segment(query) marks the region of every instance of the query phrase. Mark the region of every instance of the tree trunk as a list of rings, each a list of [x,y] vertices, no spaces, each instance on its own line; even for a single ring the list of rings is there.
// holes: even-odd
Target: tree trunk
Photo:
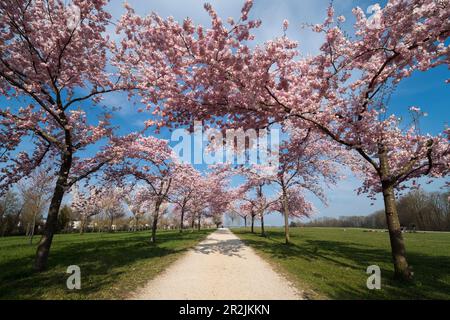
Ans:
[[[251,219],[251,233],[254,233],[254,221],[255,215],[252,214]]]
[[[58,215],[65,192],[65,188],[67,184],[69,172],[72,164],[72,153],[65,153],[62,158],[62,164],[59,171],[58,177],[54,191],[49,208],[46,222],[42,237],[37,248],[34,266],[35,270],[40,272],[45,270],[47,266],[47,263],[54,234],[57,228]]]
[[[113,227],[114,219],[115,218],[111,217],[109,227],[109,232],[112,233],[113,231]]]
[[[191,224],[192,232],[194,230],[195,226],[195,214],[192,218]]]
[[[2,221],[1,228],[2,228],[1,231],[1,237],[4,237],[6,232],[6,226]]]
[[[83,235],[84,234],[85,222],[86,224],[85,219],[85,218],[81,218],[80,223],[80,235]]]
[[[406,251],[397,210],[394,188],[395,181],[392,180],[391,175],[389,161],[387,151],[383,145],[380,145],[378,154],[380,162],[380,178],[385,208],[386,221],[389,233],[392,254],[394,266],[394,275],[396,279],[408,280],[412,280],[412,273],[406,259]]]
[[[156,241],[156,234],[158,219],[157,217],[154,217],[152,225],[152,231],[151,238],[150,242],[153,243],[157,242]]]
[[[264,215],[262,212],[261,217],[261,234],[264,238],[266,235],[264,225]]]
[[[158,204],[155,208],[154,216],[153,217],[152,230],[150,242],[153,243],[157,242],[156,241],[156,234],[158,221],[160,205]]]
[[[201,229],[201,214],[199,214],[198,219],[198,223],[197,228],[199,232]]]
[[[25,233],[28,238],[30,235],[30,227],[31,223],[27,223],[27,225]]]
[[[244,225],[246,229],[247,227],[247,216],[245,216],[244,219]]]
[[[36,224],[36,212],[33,216],[32,224],[31,225],[29,237],[30,237],[29,242],[30,245],[32,245],[33,241],[34,235]]]
[[[406,257],[406,251],[397,210],[395,199],[394,188],[391,186],[383,186],[383,195],[385,207],[386,219],[389,232],[391,246],[394,265],[395,278],[405,280],[412,280],[413,276],[408,264]]]
[[[184,213],[184,208],[182,208],[181,210],[181,214],[180,229],[180,233],[184,232],[183,231],[184,225],[184,217],[185,211]]]
[[[287,190],[283,190],[283,208],[284,214],[285,232],[285,243],[288,244],[290,243],[289,224],[289,212],[288,197],[286,191]]]

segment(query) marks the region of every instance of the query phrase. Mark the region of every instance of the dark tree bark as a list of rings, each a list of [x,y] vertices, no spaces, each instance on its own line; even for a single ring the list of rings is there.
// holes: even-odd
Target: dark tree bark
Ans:
[[[138,221],[139,223],[137,215],[135,215],[134,220],[135,220],[134,225],[133,232],[137,232],[138,230]]]
[[[54,234],[57,228],[58,216],[68,180],[69,173],[72,163],[72,152],[65,152],[62,157],[62,162],[49,208],[44,231],[37,249],[34,266],[35,270],[40,272],[45,270],[47,266],[47,263]]]
[[[413,276],[406,258],[406,250],[398,214],[395,196],[394,187],[395,181],[392,181],[390,173],[390,169],[388,161],[387,152],[381,148],[379,153],[380,165],[380,175],[385,208],[386,220],[389,233],[392,254],[394,266],[394,275],[396,279],[407,280],[407,281],[412,280]]]
[[[87,218],[81,218],[80,223],[80,235],[83,235],[84,233],[85,227],[87,223]]]
[[[113,230],[114,219],[112,216],[110,219],[109,229],[109,233],[110,231],[112,234]]]
[[[289,224],[289,211],[288,198],[286,190],[283,187],[283,200],[282,198],[283,204],[284,217],[285,229],[285,243],[288,244],[290,243]]]
[[[183,211],[185,211],[183,207],[181,210],[180,228],[180,233],[182,233],[184,228],[184,216],[185,212]]]
[[[252,214],[251,217],[251,233],[254,233],[254,221],[255,215]]]
[[[383,187],[383,197],[385,206],[386,220],[388,228],[394,266],[394,270],[395,278],[403,280],[412,280],[412,274],[406,258],[406,250],[399,219],[395,199],[394,189],[391,187]]]
[[[158,220],[159,216],[160,204],[157,204],[155,208],[154,217],[153,215],[152,229],[150,242],[153,243],[157,242],[156,241],[156,235]]]
[[[264,224],[264,213],[261,213],[261,234],[264,238],[266,236]]]

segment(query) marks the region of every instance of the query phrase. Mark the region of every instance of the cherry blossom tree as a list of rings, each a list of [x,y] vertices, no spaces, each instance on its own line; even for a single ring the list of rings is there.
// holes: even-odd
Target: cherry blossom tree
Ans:
[[[244,215],[250,217],[251,221],[251,233],[254,233],[254,227],[255,219],[257,216],[256,209],[254,205],[253,201],[245,201],[240,205],[239,210],[243,216]]]
[[[304,196],[304,191],[300,186],[296,186],[289,189],[282,193],[282,196],[277,199],[271,206],[271,210],[276,211],[280,213],[285,217],[289,217],[300,218],[304,217],[309,218],[315,213],[315,209],[311,202],[307,200]],[[285,233],[286,237],[286,243],[290,243],[289,231],[288,226],[289,228],[288,220],[287,222],[285,218],[285,227],[287,223],[287,226]]]
[[[240,198],[235,198],[228,210],[229,210],[229,215],[236,216],[242,218],[244,221],[244,227],[247,228],[247,220],[250,216],[249,210],[246,210],[245,205],[246,203],[239,197]]]
[[[134,188],[130,186],[124,187],[124,191],[123,198],[125,203],[128,207],[133,217],[133,231],[139,230],[139,222],[144,216],[147,210],[146,206],[145,195],[145,191],[146,193],[145,187],[141,185],[134,186]]]
[[[250,168],[242,167],[236,170],[246,179],[245,183],[241,186],[241,190],[245,192],[244,200],[248,203],[251,212],[255,213],[255,216],[252,215],[252,230],[253,232],[254,217],[260,218],[261,228],[261,235],[266,236],[264,221],[264,217],[267,212],[269,212],[272,207],[277,200],[277,198],[268,198],[265,193],[265,188],[271,184],[271,179],[274,173],[274,168],[271,167],[254,166]]]
[[[102,210],[101,206],[102,194],[101,189],[95,186],[89,186],[83,193],[76,184],[72,189],[72,195],[71,208],[75,214],[79,216],[80,222],[80,234],[83,234],[88,224],[90,218],[95,216],[101,214]]]
[[[218,168],[212,168],[211,172],[208,173],[204,179],[204,184],[205,196],[208,212],[207,210],[207,215],[215,221],[216,225],[223,222],[223,216],[228,212],[231,205],[238,195],[237,190],[230,188],[230,177],[228,172],[222,170],[218,170]]]
[[[190,125],[197,120],[202,120],[206,122],[218,113],[231,119],[235,118],[235,114],[217,106],[223,106],[229,103],[239,105],[238,101],[220,101],[229,90],[226,86],[226,79],[233,76],[232,72],[252,64],[254,70],[260,61],[251,60],[251,50],[243,43],[254,38],[249,32],[260,25],[260,21],[254,20],[248,21],[248,15],[252,5],[252,0],[247,0],[242,10],[240,19],[236,22],[230,18],[228,22],[230,26],[228,30],[210,4],[205,4],[205,9],[211,17],[211,28],[207,29],[200,25],[195,26],[191,19],[187,18],[180,24],[172,18],[164,19],[154,13],[144,17],[139,16],[129,5],[118,26],[118,31],[126,35],[122,45],[121,61],[126,61],[122,68],[129,70],[129,77],[138,84],[154,83],[156,78],[161,86],[161,90],[142,87],[140,92],[147,105],[147,109],[163,117],[165,121],[152,120],[147,123],[168,127],[180,125]],[[214,112],[210,113],[208,108],[215,108]],[[220,81],[213,85],[214,80]]]
[[[5,108],[0,109],[0,131],[1,161],[5,162],[0,179],[0,187],[4,190],[28,175],[45,161],[54,164],[55,186],[48,212],[45,229],[36,253],[35,268],[40,271],[45,270],[54,232],[56,228],[58,214],[64,194],[74,184],[96,172],[115,157],[114,145],[119,141],[114,139],[110,119],[111,115],[106,109],[103,114],[87,107],[99,103],[103,95],[110,92],[130,89],[130,83],[120,76],[106,71],[108,51],[116,52],[105,32],[111,16],[104,10],[108,0],[74,0],[71,6],[55,0],[34,1],[22,0],[6,0],[0,2],[0,94],[8,99]],[[83,149],[102,142],[96,154],[90,157],[83,157]],[[25,149],[19,146],[24,137],[32,139],[31,145]],[[99,121],[95,123],[87,118],[91,115],[99,114]],[[7,142],[4,137],[12,137]]]
[[[289,122],[285,124],[285,130],[289,135],[289,139],[283,142],[280,148],[280,154],[279,165],[274,171],[272,175],[266,176],[268,180],[279,189],[279,198],[275,205],[274,210],[280,212],[284,216],[285,230],[285,240],[288,244],[290,240],[289,231],[289,218],[294,217],[298,218],[303,217],[309,217],[313,211],[313,206],[305,199],[305,193],[310,192],[323,202],[326,203],[326,198],[323,186],[327,186],[334,185],[341,177],[339,163],[347,163],[353,160],[353,158],[344,153],[341,147],[326,139],[319,132],[310,128],[306,129],[300,129]]]
[[[183,232],[184,226],[185,217],[186,213],[191,210],[191,206],[195,206],[196,199],[202,191],[202,183],[204,182],[203,178],[200,173],[196,170],[190,165],[184,164],[186,165],[180,165],[176,172],[174,176],[173,183],[172,191],[170,195],[170,202],[176,205],[176,207],[180,212],[180,232]]]
[[[158,220],[162,212],[162,206],[170,200],[170,193],[172,190],[174,177],[180,164],[174,153],[170,148],[166,140],[161,140],[152,136],[144,136],[135,134],[133,139],[127,146],[127,152],[125,158],[121,161],[109,166],[106,170],[106,179],[110,182],[122,186],[126,183],[142,183],[147,188],[139,195],[144,198],[140,201],[153,204],[151,243],[156,242],[156,232],[158,224]]]
[[[408,130],[402,130],[398,117],[389,112],[389,99],[397,84],[417,70],[424,71],[449,62],[449,47],[444,44],[450,33],[450,23],[448,19],[450,8],[448,3],[418,0],[411,3],[400,1],[389,1],[385,8],[378,10],[376,18],[378,22],[374,25],[358,7],[354,12],[356,17],[355,38],[350,38],[339,28],[343,18],[339,17],[335,26],[333,7],[328,8],[328,17],[324,24],[315,26],[315,31],[326,33],[325,42],[318,56],[296,64],[292,63],[280,68],[291,75],[286,79],[287,86],[281,90],[267,89],[273,101],[293,117],[309,122],[333,140],[361,156],[365,162],[361,171],[365,172],[364,183],[360,191],[367,192],[371,195],[381,192],[383,196],[396,277],[403,279],[412,279],[412,274],[406,259],[406,252],[395,202],[395,191],[408,187],[405,183],[421,176],[440,177],[448,172],[449,146],[447,138],[440,135],[434,136],[421,134],[415,122]],[[301,103],[300,98],[310,97]],[[420,111],[414,106],[412,112]]]
[[[114,232],[114,221],[125,216],[126,214],[123,205],[124,195],[125,189],[108,185],[102,188],[102,196],[100,202],[100,207],[103,215],[108,219],[109,223],[109,232]]]
[[[194,230],[196,223],[199,231],[201,228],[201,224],[202,218],[206,216],[208,212],[210,196],[210,192],[207,188],[207,184],[203,177],[203,181],[199,182],[195,191],[192,196],[191,200],[187,209],[187,214],[190,220],[192,230]]]

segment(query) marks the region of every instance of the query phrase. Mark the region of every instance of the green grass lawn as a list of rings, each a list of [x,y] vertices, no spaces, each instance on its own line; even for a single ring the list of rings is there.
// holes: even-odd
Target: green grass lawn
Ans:
[[[53,242],[49,262],[48,271],[41,273],[36,273],[32,270],[32,266],[36,245],[28,245],[28,240],[24,237],[14,237],[0,238],[0,299],[115,299],[126,298],[128,294],[151,279],[166,268],[184,252],[206,237],[213,229],[193,232],[162,231],[157,234],[157,244],[149,244],[150,232],[146,231],[134,233],[113,233],[56,235]],[[67,290],[66,281],[69,276],[66,272],[68,265],[78,265],[81,269],[81,290]]]
[[[450,233],[426,233],[404,234],[409,264],[413,266],[415,282],[407,284],[398,282],[393,280],[393,271],[388,234],[383,232],[376,233],[366,232],[360,229],[324,228],[291,228],[291,235],[292,245],[285,245],[283,229],[279,228],[269,228],[267,239],[243,229],[232,229],[238,236],[292,280],[301,288],[306,289],[307,298],[315,299],[450,299]],[[369,265],[377,265],[381,268],[382,284],[381,290],[368,290],[366,285],[367,277],[366,270]]]

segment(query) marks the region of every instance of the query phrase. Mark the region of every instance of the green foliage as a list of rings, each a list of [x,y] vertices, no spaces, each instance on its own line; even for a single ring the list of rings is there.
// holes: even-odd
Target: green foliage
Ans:
[[[291,245],[284,245],[284,233],[282,228],[270,228],[266,230],[269,237],[265,238],[258,235],[259,230],[254,234],[244,229],[233,229],[235,233],[266,259],[271,262],[302,288],[306,288],[306,293],[309,298],[352,299],[450,299],[450,233],[404,233],[408,260],[413,267],[415,279],[411,284],[397,282],[393,280],[393,269],[388,232],[370,232],[360,229],[326,228],[291,228]],[[377,265],[381,268],[382,282],[382,290],[368,290],[366,286],[367,275],[366,270],[369,265]]]

